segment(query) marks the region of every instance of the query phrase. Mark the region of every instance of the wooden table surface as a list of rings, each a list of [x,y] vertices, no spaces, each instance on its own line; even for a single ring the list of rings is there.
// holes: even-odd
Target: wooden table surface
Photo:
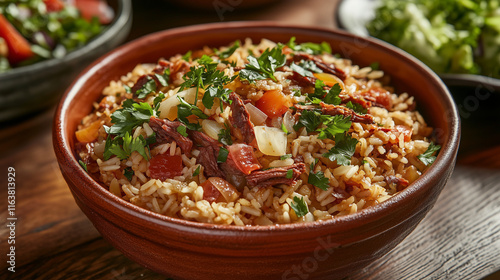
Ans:
[[[0,133],[0,211],[2,223],[0,230],[0,279],[163,279],[167,278],[140,266],[125,257],[101,238],[99,234],[76,204],[60,173],[52,147],[51,132],[54,107],[19,120],[1,124]],[[500,93],[491,93],[486,100],[474,98],[476,92],[472,89],[455,96],[458,105],[469,110],[462,120],[462,142],[455,171],[440,196],[435,206],[412,234],[388,254],[361,271],[355,272],[347,279],[500,279],[500,253],[500,118],[494,104],[500,104]],[[224,12],[212,10],[194,11],[172,6],[167,1],[151,0],[135,0],[133,28],[128,40],[162,29],[192,24],[236,20],[271,20],[329,27],[335,27],[334,13],[336,2],[323,0],[305,1],[298,0],[278,2],[268,7],[241,11],[228,6]],[[15,216],[8,216],[7,193],[9,167],[15,168]],[[15,217],[15,272],[8,271],[9,237],[9,217]],[[223,1],[219,2],[237,3],[240,1]]]

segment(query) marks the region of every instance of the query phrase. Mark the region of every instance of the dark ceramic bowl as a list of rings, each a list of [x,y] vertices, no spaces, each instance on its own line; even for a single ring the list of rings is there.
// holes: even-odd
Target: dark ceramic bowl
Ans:
[[[4,73],[0,73],[0,122],[14,119],[43,109],[55,104],[73,80],[88,64],[112,49],[116,47],[124,41],[130,30],[132,22],[132,11],[131,0],[107,0],[108,4],[113,8],[115,16],[112,22],[96,37],[84,46],[67,54],[67,55],[59,59],[52,59],[39,62],[34,64],[12,69]]]
[[[446,87],[437,76],[415,58],[381,41],[364,39],[339,31],[262,22],[236,22],[202,25],[173,29],[149,35],[127,44],[102,57],[85,70],[66,93],[58,107],[54,123],[53,140],[56,155],[63,175],[80,207],[107,241],[129,258],[146,267],[177,279],[332,279],[341,278],[360,269],[390,251],[412,231],[433,206],[439,194],[453,170],[459,143],[459,120],[456,108]],[[139,63],[154,62],[158,59],[208,46],[217,47],[250,37],[256,42],[263,38],[286,43],[294,35],[298,42],[329,42],[333,51],[350,58],[357,64],[364,66],[378,60],[381,69],[392,77],[392,83],[399,92],[407,91],[415,97],[425,118],[436,130],[437,141],[443,146],[436,161],[421,177],[398,195],[378,205],[354,214],[320,222],[274,226],[259,226],[243,227],[206,224],[166,217],[135,206],[115,196],[90,177],[80,166],[75,158],[74,147],[74,134],[80,120],[92,110],[92,105],[108,82],[126,73]]]

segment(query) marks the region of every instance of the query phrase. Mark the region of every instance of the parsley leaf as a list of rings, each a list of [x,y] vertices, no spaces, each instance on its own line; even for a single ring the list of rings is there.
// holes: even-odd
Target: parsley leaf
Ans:
[[[147,76],[147,82],[139,89],[135,92],[135,93],[139,99],[145,98],[146,96],[152,92],[156,91],[157,87],[156,82],[154,79],[149,76]]]
[[[81,160],[78,161],[79,163],[83,168],[86,172],[88,172],[87,165]]]
[[[339,95],[341,91],[341,88],[339,84],[338,83],[334,85],[333,85],[326,95],[323,100],[323,102],[327,104],[340,105],[340,104],[342,101]]]
[[[289,134],[289,132],[284,123],[282,123],[281,126],[282,131],[286,134]]]
[[[182,123],[188,128],[192,130],[197,130],[201,129],[201,125],[198,123],[191,123],[187,118],[192,115],[194,115],[201,119],[207,119],[208,117],[207,115],[203,113],[201,109],[196,106],[191,104],[187,102],[181,97],[177,96],[179,97],[177,97],[180,102],[181,103],[177,105],[178,111],[178,120]]]
[[[193,171],[192,177],[195,177],[199,175],[200,173],[200,166],[202,165],[198,165],[194,172]]]
[[[105,149],[104,158],[105,160],[109,159],[112,154],[123,160],[129,158],[132,152],[136,151],[147,160],[149,159],[145,146],[146,146],[146,140],[141,134],[139,137],[133,138],[128,132],[122,137],[115,137],[112,141],[109,136],[106,142]]]
[[[218,141],[223,144],[226,145],[232,145],[232,140],[229,127],[226,123],[225,125],[225,129],[221,129],[219,133],[218,134]]]
[[[163,87],[168,86],[168,82],[170,78],[170,68],[167,68],[162,75],[156,73],[154,74],[158,81]]]
[[[216,50],[216,56],[217,54],[220,58],[225,59],[229,58],[240,46],[240,42],[238,39],[231,47],[224,51],[220,51]]]
[[[356,102],[352,102],[350,101],[344,106],[346,107],[353,110],[355,112],[363,115],[367,113],[367,109],[365,108],[360,104]]]
[[[202,101],[203,104],[206,108],[211,109],[214,103],[214,100],[216,97],[228,103],[229,103],[229,95],[231,92],[231,90],[226,88],[218,87],[211,87],[207,89],[203,96]],[[221,106],[221,111],[223,111],[222,108]]]
[[[322,115],[324,121],[323,122],[324,128],[319,129],[319,134],[318,138],[321,139],[327,139],[325,138],[333,139],[337,133],[342,133],[347,132],[351,126],[352,122],[350,121],[350,117],[345,117],[341,115],[331,116]]]
[[[253,82],[256,80],[260,80],[268,78],[277,81],[276,77],[274,75],[275,70],[280,67],[284,65],[286,61],[286,57],[282,51],[283,45],[279,45],[272,49],[266,49],[258,59],[253,56],[248,56],[249,63],[245,65],[245,69],[242,69],[239,73],[241,80],[247,80]]]
[[[314,173],[312,168],[308,177],[308,184],[310,184],[319,188],[325,191],[329,188],[329,179],[325,177],[323,172],[321,171]]]
[[[222,147],[220,147],[217,159],[217,162],[220,163],[226,162],[229,152],[226,148]]]
[[[306,110],[302,111],[298,121],[294,128],[296,130],[300,129],[301,127],[305,127],[308,133],[315,132],[319,132],[318,138],[323,139],[328,138],[333,139],[336,134],[341,133],[348,131],[351,126],[352,122],[350,121],[350,117],[345,117],[341,115],[332,116],[328,115],[322,115],[319,111],[313,110]]]
[[[306,110],[302,112],[297,123],[294,127],[295,131],[302,127],[305,127],[308,133],[315,131],[322,123],[321,117],[321,113],[317,111],[311,110]]]
[[[130,181],[132,180],[134,174],[134,170],[133,172],[132,168],[128,167],[124,169],[124,171],[123,175]]]
[[[179,125],[176,130],[177,132],[183,136],[188,137],[187,130],[186,126],[180,125]]]
[[[116,135],[123,136],[127,133],[131,132],[134,128],[146,122],[149,122],[150,117],[155,115],[154,111],[148,103],[137,103],[131,99],[126,99],[122,104],[122,108],[115,111],[111,116],[111,122],[114,124],[110,127],[105,127],[106,133]]]
[[[290,66],[291,70],[292,70],[305,77],[313,77],[313,73],[310,71],[294,63],[293,62]]]
[[[435,152],[439,151],[441,147],[440,145],[436,145],[432,142],[431,142],[426,151],[417,157],[419,160],[427,166],[431,165],[435,160],[437,156],[433,156],[434,152]]]
[[[327,53],[331,53],[331,47],[328,43],[324,42],[320,43],[320,44],[309,42],[298,44],[296,44],[295,40],[297,39],[293,36],[288,43],[286,45],[290,47],[292,50],[296,51],[300,51],[315,55],[318,54]]]
[[[288,169],[290,170],[287,170],[286,174],[286,178],[288,179],[292,179],[293,177],[293,169]]]
[[[182,59],[188,62],[190,61],[192,55],[192,51],[190,50],[180,58],[182,58]]]
[[[280,156],[280,160],[285,160],[292,157],[292,154],[287,154]]]
[[[296,214],[299,218],[305,215],[309,212],[307,204],[304,202],[304,198],[302,197],[295,196],[293,199],[293,202],[290,203],[290,207],[294,210]]]
[[[351,159],[354,154],[355,150],[358,140],[345,133],[340,133],[335,135],[335,146],[330,149],[327,153],[322,155],[332,161],[336,161],[340,165],[351,165]]]

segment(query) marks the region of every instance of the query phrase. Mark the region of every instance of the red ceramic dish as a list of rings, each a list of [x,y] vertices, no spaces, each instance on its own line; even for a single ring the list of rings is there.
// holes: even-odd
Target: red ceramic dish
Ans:
[[[333,279],[345,277],[387,253],[409,234],[432,207],[453,170],[459,143],[459,118],[453,100],[441,80],[424,65],[404,52],[380,41],[360,38],[343,32],[326,29],[257,22],[238,22],[202,25],[168,30],[146,36],[123,46],[102,57],[82,72],[65,94],[56,112],[53,135],[54,148],[62,173],[70,188],[78,205],[107,240],[131,259],[149,268],[177,279],[307,279]],[[298,42],[329,42],[333,51],[353,60],[355,64],[364,66],[376,61],[391,78],[397,92],[407,92],[414,96],[421,112],[429,124],[435,128],[437,139],[442,148],[436,161],[421,177],[398,195],[378,205],[350,215],[326,221],[300,224],[243,227],[206,224],[166,217],[135,206],[115,196],[88,175],[77,162],[74,153],[74,134],[80,120],[92,110],[92,103],[110,81],[126,73],[139,63],[154,62],[161,57],[167,57],[205,46],[218,47],[249,36],[256,42],[263,38],[286,43],[294,35]]]

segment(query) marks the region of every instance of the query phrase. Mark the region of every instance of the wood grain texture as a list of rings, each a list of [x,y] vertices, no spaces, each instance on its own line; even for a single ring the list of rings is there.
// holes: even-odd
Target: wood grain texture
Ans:
[[[54,254],[100,236],[87,218],[82,213],[75,203],[71,194],[62,177],[54,154],[52,150],[51,131],[51,112],[47,112],[48,117],[42,114],[41,119],[46,121],[34,120],[28,121],[21,132],[14,133],[11,137],[16,139],[18,135],[24,135],[31,131],[31,137],[22,141],[22,149],[11,150],[10,153],[0,159],[1,181],[1,186],[7,186],[7,167],[14,167],[16,171],[16,208],[15,215],[17,219],[16,234],[16,264],[20,266],[31,262],[36,259]],[[1,193],[0,208],[0,215],[4,221],[7,216],[7,189]],[[7,251],[6,241],[9,234],[7,227],[3,226],[0,229],[0,239],[2,246],[2,253]],[[4,270],[7,266],[5,254],[1,254],[0,270]],[[41,127],[44,131],[40,133],[32,133]]]

